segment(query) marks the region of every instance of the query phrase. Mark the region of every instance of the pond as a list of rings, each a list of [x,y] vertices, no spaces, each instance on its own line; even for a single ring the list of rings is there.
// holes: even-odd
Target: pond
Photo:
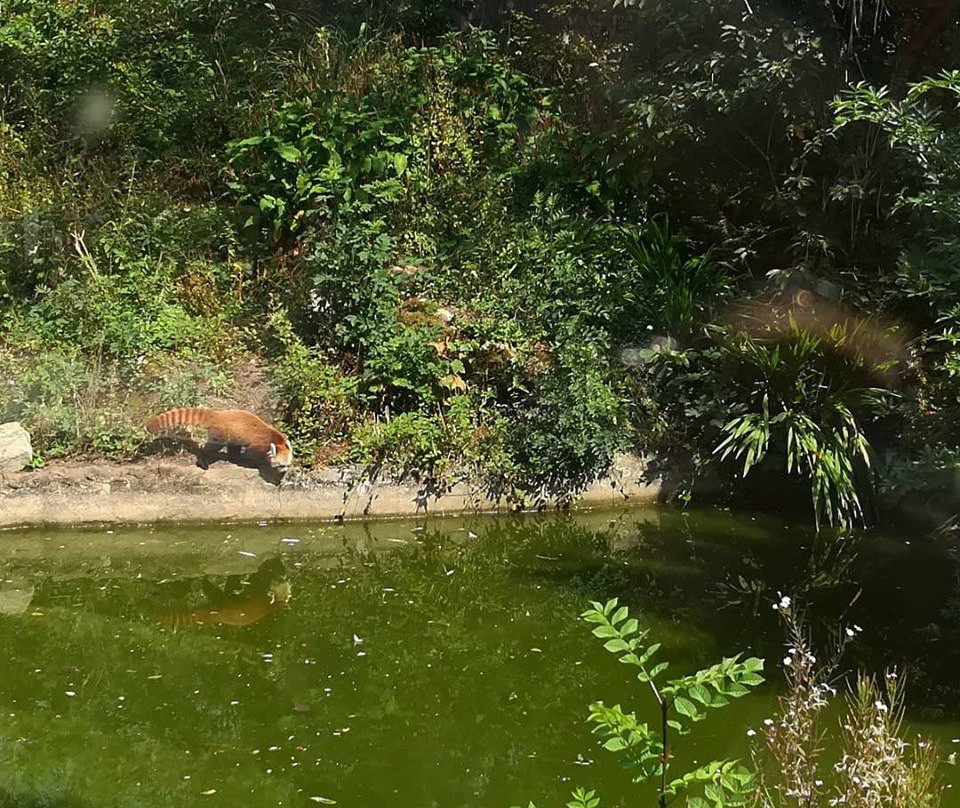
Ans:
[[[451,806],[563,805],[574,786],[597,788],[605,806],[654,804],[598,745],[584,719],[590,701],[620,702],[653,719],[649,698],[577,617],[591,599],[620,598],[662,644],[672,672],[680,675],[740,651],[767,657],[769,684],[710,717],[680,742],[677,765],[749,753],[748,731],[770,714],[782,677],[783,635],[772,603],[779,590],[807,604],[812,628],[859,624],[863,629],[844,660],[877,671],[891,663],[909,667],[910,723],[939,740],[945,754],[960,749],[957,564],[942,542],[919,536],[822,536],[773,518],[713,511],[638,510],[520,517],[430,518],[367,524],[173,526],[80,530],[28,530],[0,533],[0,637],[5,659],[0,682],[0,804],[14,806],[302,806],[331,803],[352,808]],[[951,783],[957,770],[944,766],[944,781]],[[948,791],[946,806],[960,805]]]

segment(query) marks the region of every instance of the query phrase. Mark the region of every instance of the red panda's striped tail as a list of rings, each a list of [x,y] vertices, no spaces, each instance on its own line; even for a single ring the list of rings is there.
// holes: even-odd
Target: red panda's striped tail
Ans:
[[[154,434],[173,427],[190,425],[207,426],[210,410],[203,408],[179,408],[164,412],[150,419],[146,427],[149,433]]]

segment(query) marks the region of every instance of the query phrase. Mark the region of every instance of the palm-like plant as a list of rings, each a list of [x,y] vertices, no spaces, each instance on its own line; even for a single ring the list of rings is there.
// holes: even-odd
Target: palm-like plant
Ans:
[[[690,335],[701,315],[725,297],[729,291],[731,282],[726,266],[712,258],[709,252],[701,255],[690,255],[686,244],[671,231],[668,220],[659,221],[655,219],[647,222],[639,232],[624,230],[623,235],[625,250],[634,264],[629,274],[630,286],[624,293],[628,301],[634,303],[648,324],[680,343]]]
[[[722,426],[723,437],[713,452],[723,460],[731,456],[743,462],[741,473],[744,477],[768,455],[772,444],[780,443],[785,449],[787,471],[809,479],[817,529],[825,522],[842,528],[864,520],[861,491],[872,484],[870,447],[861,422],[863,417],[877,413],[889,391],[864,384],[866,364],[862,351],[857,348],[864,321],[840,321],[817,335],[798,325],[792,315],[787,317],[786,328],[776,332],[776,338],[767,339],[738,332],[719,334],[724,357],[732,366],[734,384],[739,390],[742,411]]]

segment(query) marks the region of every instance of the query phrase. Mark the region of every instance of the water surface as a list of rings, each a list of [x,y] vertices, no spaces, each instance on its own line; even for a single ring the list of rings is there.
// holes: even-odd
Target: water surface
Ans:
[[[910,666],[911,727],[937,736],[947,753],[960,747],[957,631],[960,621],[956,564],[941,543],[912,536],[822,537],[782,521],[711,511],[635,510],[560,516],[433,518],[365,524],[222,526],[0,532],[0,637],[5,657],[0,679],[0,804],[29,806],[300,806],[335,803],[353,808],[496,807],[563,804],[574,785],[597,788],[607,807],[653,803],[597,744],[584,720],[589,701],[622,702],[653,718],[649,698],[577,618],[589,599],[620,598],[652,633],[678,676],[740,651],[768,658],[771,685],[713,715],[680,744],[677,765],[749,753],[747,731],[772,713],[783,639],[771,602],[778,589],[808,604],[816,631],[856,623],[865,629],[845,659],[877,671],[893,663]]]

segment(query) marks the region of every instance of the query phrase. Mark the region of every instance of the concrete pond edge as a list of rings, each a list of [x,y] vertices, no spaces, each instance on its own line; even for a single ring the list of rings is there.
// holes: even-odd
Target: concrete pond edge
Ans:
[[[309,474],[293,471],[279,484],[266,480],[259,470],[219,463],[206,470],[197,468],[186,456],[123,463],[97,462],[53,465],[37,471],[0,472],[0,529],[48,525],[73,526],[89,524],[341,520],[505,512],[516,510],[508,504],[491,499],[468,484],[459,482],[441,490],[431,490],[420,483],[365,479],[354,469],[329,469]],[[647,464],[640,456],[618,456],[607,474],[573,497],[572,508],[654,504],[660,500],[664,482],[650,476]],[[542,505],[553,508],[557,503],[547,502]]]

